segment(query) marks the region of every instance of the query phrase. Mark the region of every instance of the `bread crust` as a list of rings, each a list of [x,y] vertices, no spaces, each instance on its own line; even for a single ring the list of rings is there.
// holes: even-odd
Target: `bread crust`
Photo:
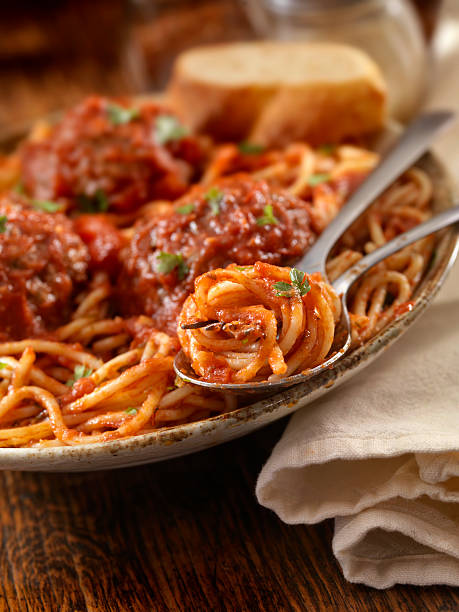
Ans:
[[[325,43],[238,43],[199,48],[183,53],[176,61],[167,94],[170,103],[192,129],[208,133],[218,140],[249,140],[268,146],[279,146],[295,140],[305,140],[313,144],[337,142],[375,132],[383,126],[386,116],[386,88],[378,67],[363,53],[350,47]],[[243,57],[260,65],[271,62],[270,75],[245,75],[243,64],[237,73],[233,66],[228,67],[234,53],[239,60]],[[305,58],[305,74],[299,78],[288,78],[288,58],[291,53],[303,54]],[[321,77],[306,72],[312,60],[315,73],[322,64],[333,67]],[[211,70],[205,69],[213,62]]]

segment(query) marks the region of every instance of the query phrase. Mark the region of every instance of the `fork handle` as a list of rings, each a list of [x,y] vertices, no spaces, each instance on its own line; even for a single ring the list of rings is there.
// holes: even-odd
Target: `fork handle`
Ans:
[[[434,111],[422,115],[413,121],[404,132],[389,152],[369,175],[341,209],[339,213],[325,229],[315,243],[300,261],[294,265],[299,269],[310,273],[318,271],[326,279],[325,264],[329,251],[345,231],[370,205],[389,185],[422,156],[430,146],[435,135],[441,130],[448,126],[454,117],[453,113],[449,111]]]
[[[459,205],[457,205],[435,216],[410,230],[399,235],[398,236],[364,257],[351,267],[332,283],[332,285],[338,294],[346,294],[352,284],[365,273],[375,265],[395,253],[407,246],[423,238],[448,226],[459,222]]]

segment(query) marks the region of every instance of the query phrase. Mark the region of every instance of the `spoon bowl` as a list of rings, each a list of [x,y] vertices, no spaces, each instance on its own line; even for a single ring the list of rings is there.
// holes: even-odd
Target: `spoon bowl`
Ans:
[[[310,378],[331,367],[349,350],[351,343],[351,328],[348,310],[346,304],[347,294],[342,296],[341,301],[342,306],[341,315],[339,326],[343,333],[344,341],[339,349],[334,351],[328,359],[322,363],[301,373],[277,379],[273,375],[270,380],[252,381],[249,383],[217,383],[201,380],[195,373],[187,356],[182,349],[177,354],[174,361],[174,369],[178,376],[184,381],[204,387],[214,391],[219,391],[230,392],[240,394],[262,394],[273,393],[281,389],[290,387],[306,381]]]

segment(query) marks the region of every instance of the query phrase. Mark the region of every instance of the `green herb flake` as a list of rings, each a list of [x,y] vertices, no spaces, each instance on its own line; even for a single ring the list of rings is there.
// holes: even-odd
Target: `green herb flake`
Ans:
[[[271,204],[267,204],[263,210],[263,215],[257,218],[256,221],[257,225],[261,226],[270,225],[278,225],[278,219],[274,216],[273,212],[273,208]]]
[[[235,266],[235,268],[236,270],[244,272],[245,271],[252,270],[254,266],[252,265],[248,265],[250,266]]]
[[[307,278],[307,274],[295,268],[292,268],[290,272],[290,276],[292,283],[293,287],[296,289],[300,296],[306,295],[311,289]]]
[[[290,275],[291,283],[281,281],[274,283],[273,288],[275,289],[277,297],[285,297],[290,298],[295,295],[304,296],[311,290],[307,277],[305,273],[293,267],[290,271]]]
[[[331,176],[329,173],[318,173],[314,174],[311,174],[308,178],[308,184],[313,187],[330,180]]]
[[[80,211],[87,213],[97,213],[106,212],[109,207],[109,202],[106,194],[102,189],[98,189],[93,196],[89,196],[85,194],[80,195],[77,197],[77,201]]]
[[[328,155],[333,154],[336,149],[336,145],[330,144],[324,144],[320,146],[319,146],[317,150],[321,153],[325,155]]]
[[[71,387],[78,380],[89,376],[92,374],[93,370],[82,364],[80,364],[75,366],[73,376],[66,383],[66,385]]]
[[[225,197],[223,192],[216,187],[211,187],[204,196],[211,209],[213,215],[216,216],[220,213],[220,209]]]
[[[243,141],[238,144],[238,149],[240,153],[250,155],[255,155],[264,152],[265,148],[264,146],[255,143],[251,143],[247,141]]]
[[[112,103],[107,105],[106,111],[109,119],[113,125],[119,125],[126,124],[139,117],[140,113],[139,109],[135,108],[126,108]]]
[[[177,387],[173,386],[169,386],[165,389],[168,391],[172,391]]]
[[[189,269],[181,253],[177,254],[162,252],[156,256],[156,271],[160,274],[166,275],[170,273],[174,270],[176,270],[178,279],[183,280],[188,273]]]
[[[176,212],[182,215],[186,215],[189,214],[195,210],[195,204],[191,203],[178,207],[176,210]]]
[[[293,295],[293,288],[291,284],[283,281],[279,281],[275,283],[274,282],[273,288],[275,289],[277,298],[278,297],[292,297]]]
[[[22,181],[20,181],[11,189],[15,192],[19,194],[24,195],[25,193],[25,187]]]
[[[175,117],[170,115],[160,115],[156,118],[155,127],[155,139],[158,144],[163,145],[173,141],[179,140],[188,135],[189,132],[187,128],[181,124],[179,120]]]
[[[5,233],[6,230],[7,218],[5,215],[1,215],[0,218],[0,234]]]
[[[32,200],[32,204],[36,209],[44,211],[50,213],[54,213],[62,210],[64,205],[50,201]]]
[[[241,342],[245,345],[248,344],[249,340],[248,338],[244,338]]]
[[[2,362],[0,362],[0,369],[4,369],[8,367],[8,365],[6,363]]]
[[[138,411],[138,409],[134,407],[130,407],[125,410],[125,412],[126,414],[131,415],[136,415]]]

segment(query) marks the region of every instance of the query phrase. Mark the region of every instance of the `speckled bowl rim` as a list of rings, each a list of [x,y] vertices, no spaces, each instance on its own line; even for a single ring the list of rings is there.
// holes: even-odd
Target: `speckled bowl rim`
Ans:
[[[368,365],[401,337],[429,305],[443,284],[457,256],[459,248],[459,228],[453,227],[443,231],[436,247],[436,256],[431,268],[416,290],[413,309],[400,316],[363,345],[353,351],[334,366],[306,382],[231,412],[187,424],[164,428],[151,432],[113,441],[58,447],[0,448],[0,469],[60,471],[59,462],[63,462],[62,471],[76,471],[92,469],[109,469],[164,460],[198,451],[242,436],[285,416],[310,403],[331,389],[336,387]],[[454,205],[455,189],[447,171],[439,160],[429,151],[416,165],[426,170],[434,183],[434,210],[438,212]],[[188,438],[202,438],[197,444],[182,448],[180,443]],[[148,454],[148,450],[154,447],[164,447],[163,452]],[[91,460],[95,465],[91,467]]]

